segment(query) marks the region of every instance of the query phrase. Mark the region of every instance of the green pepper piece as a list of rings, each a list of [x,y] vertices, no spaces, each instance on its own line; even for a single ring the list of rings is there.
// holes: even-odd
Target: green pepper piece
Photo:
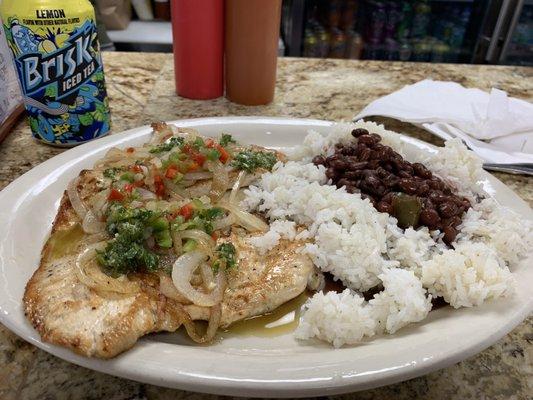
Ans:
[[[237,265],[236,250],[232,243],[222,243],[215,249],[215,253],[216,259],[211,266],[216,273],[222,266],[226,269],[234,268]]]
[[[150,222],[149,224],[155,232],[160,232],[166,230],[168,230],[169,224],[168,220],[164,217],[160,216]]]
[[[204,204],[201,200],[197,199],[193,199],[191,203],[194,209],[197,210],[202,210],[204,208]]]
[[[134,182],[135,178],[135,176],[131,171],[130,173],[129,171],[124,173],[120,176],[120,180],[123,180],[131,183]]]
[[[120,171],[120,168],[119,168],[113,167],[115,168],[108,168],[104,170],[103,175],[105,177],[114,180],[118,171]]]
[[[232,136],[233,135],[227,134],[222,134],[220,140],[219,139],[219,144],[224,147],[228,146],[231,143],[236,143],[236,142]]]
[[[205,146],[205,144],[202,138],[198,137],[196,137],[192,144],[193,146],[194,147],[198,149]]]
[[[206,155],[207,159],[211,161],[215,161],[219,159],[221,155],[221,153],[216,149],[210,149],[207,153]]]
[[[179,172],[177,172],[175,177],[171,180],[175,183],[179,183],[182,179],[183,181],[184,176],[185,175]]]
[[[398,222],[398,226],[405,229],[411,226],[415,228],[418,224],[419,218],[422,208],[422,204],[419,198],[401,193],[394,196],[392,201],[393,211],[393,216],[397,218]]]
[[[170,233],[171,232],[168,229],[158,232],[154,235],[156,242],[161,248],[168,248],[172,247],[172,239]]]
[[[192,239],[189,239],[184,243],[183,248],[183,252],[186,253],[195,250],[197,246],[197,244],[196,240]]]

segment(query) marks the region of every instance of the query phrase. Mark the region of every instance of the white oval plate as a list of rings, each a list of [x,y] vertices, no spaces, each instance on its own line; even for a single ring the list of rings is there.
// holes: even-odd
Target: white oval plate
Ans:
[[[380,337],[357,346],[335,349],[321,343],[312,344],[298,342],[289,334],[272,338],[233,336],[209,346],[192,345],[179,334],[150,335],[142,339],[130,350],[114,359],[106,361],[81,357],[66,349],[45,343],[24,317],[21,301],[26,283],[38,265],[41,248],[48,234],[59,204],[59,200],[69,181],[84,168],[89,168],[111,147],[137,146],[146,141],[151,130],[147,126],[100,139],[67,151],[41,164],[12,183],[0,193],[0,225],[2,229],[2,240],[0,244],[0,322],[26,340],[44,350],[73,363],[106,373],[152,384],[187,390],[227,395],[284,397],[325,395],[366,389],[415,377],[460,361],[484,349],[506,334],[526,317],[532,307],[533,299],[530,293],[533,271],[524,264],[514,271],[517,283],[516,294],[511,298],[490,302],[479,308],[454,310],[449,307],[436,310],[424,321],[403,329],[395,335]],[[300,119],[227,117],[175,121],[181,126],[194,127],[206,135],[217,136],[222,132],[232,133],[239,141],[283,149],[301,143],[309,128],[325,132],[332,122]],[[484,180],[485,188],[502,204],[512,208],[527,218],[532,218],[530,208],[506,186],[487,173]],[[436,147],[408,137],[402,137],[413,151],[436,152]]]

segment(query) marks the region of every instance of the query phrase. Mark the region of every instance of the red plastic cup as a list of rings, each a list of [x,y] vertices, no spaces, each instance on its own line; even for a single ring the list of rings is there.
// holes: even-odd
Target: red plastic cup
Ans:
[[[171,11],[173,35],[173,47],[175,70],[176,93],[180,96],[192,99],[213,99],[223,95],[223,58],[224,36],[224,0],[171,0]]]

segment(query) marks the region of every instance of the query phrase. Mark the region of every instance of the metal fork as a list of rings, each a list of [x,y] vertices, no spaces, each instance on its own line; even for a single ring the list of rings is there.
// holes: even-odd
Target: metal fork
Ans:
[[[520,163],[512,164],[490,163],[484,163],[483,166],[484,169],[493,171],[504,172],[514,174],[521,174],[526,175],[533,176],[533,163]]]

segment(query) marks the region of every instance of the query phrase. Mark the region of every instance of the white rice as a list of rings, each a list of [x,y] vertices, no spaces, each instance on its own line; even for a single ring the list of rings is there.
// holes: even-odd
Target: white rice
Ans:
[[[396,268],[386,270],[380,277],[383,282],[384,290],[367,303],[362,296],[346,288],[342,293],[329,292],[325,294],[321,292],[317,293],[305,304],[304,311],[305,318],[302,319],[295,333],[295,338],[302,339],[317,338],[332,343],[336,348],[346,344],[356,344],[365,337],[369,337],[384,331],[391,333],[410,323],[419,321],[425,318],[431,309],[431,303],[430,298],[426,297],[426,291],[413,272]]]
[[[428,288],[429,292],[434,295],[443,297],[446,302],[456,308],[478,306],[488,299],[509,295],[513,289],[513,278],[504,261],[497,255],[495,250],[483,243],[472,243],[464,242],[456,245],[454,250],[450,249],[444,251],[423,264],[421,279],[423,285]]]
[[[422,284],[412,271],[395,268],[384,271],[379,277],[383,281],[384,290],[376,295],[368,302],[372,308],[374,318],[376,321],[376,329],[380,332],[385,331],[392,334],[404,326],[424,319],[432,308],[431,297],[426,297],[426,291],[422,286]]]
[[[438,240],[439,235],[432,236],[427,227],[422,227],[416,230],[411,227],[404,230],[400,228],[396,225],[392,226],[389,225],[388,254],[390,258],[399,261],[401,267],[413,270],[419,277],[423,262],[427,261],[435,254],[446,248],[446,245],[440,240]]]
[[[270,225],[269,231],[262,235],[254,237],[249,239],[250,244],[259,250],[260,254],[264,254],[278,245],[281,238],[290,240],[294,240],[297,235],[295,222],[284,220],[275,220]]]
[[[329,292],[325,294],[321,292],[316,293],[304,306],[305,317],[301,320],[299,325],[295,332],[295,337],[299,339],[309,339],[314,337],[331,343],[336,347],[340,347],[346,344],[356,344],[365,336],[373,336],[375,333],[376,324],[372,314],[372,308],[365,302],[363,297],[347,289],[341,293]]]
[[[483,193],[480,185],[481,161],[457,140],[446,142],[446,146],[428,157],[424,151],[413,154],[397,134],[371,122],[358,121],[354,124],[336,124],[326,137],[311,131],[302,144],[293,149],[289,155],[292,161],[277,164],[271,173],[264,174],[256,185],[246,190],[243,205],[250,210],[263,212],[271,221],[271,230],[253,243],[262,252],[274,247],[282,237],[308,240],[303,249],[321,271],[330,273],[348,288],[342,293],[318,293],[307,303],[296,337],[303,339],[314,337],[338,345],[358,343],[362,338],[383,332],[393,333],[405,325],[425,318],[431,307],[429,293],[434,296],[441,296],[454,307],[469,307],[482,304],[486,300],[508,295],[513,292],[513,281],[509,269],[530,253],[533,246],[533,224],[513,212],[498,205],[491,199],[475,202]],[[375,209],[369,201],[328,184],[324,167],[312,165],[311,160],[316,154],[332,155],[334,143],[352,141],[351,131],[356,128],[364,128],[381,136],[383,141],[411,162],[422,162],[435,173],[455,186],[459,193],[471,199],[473,206],[465,215],[453,249],[444,245],[440,231],[431,232],[425,227],[403,230],[397,227],[396,219]],[[367,303],[359,294],[380,284],[385,288]],[[296,236],[296,225],[306,228]]]
[[[456,239],[458,243],[475,242],[482,242],[487,244],[495,249],[500,257],[512,267],[529,254],[533,248],[532,222],[526,219],[509,209],[498,205],[494,199],[488,198],[476,204],[473,208],[469,209],[463,219],[462,223],[459,227],[460,231]]]

